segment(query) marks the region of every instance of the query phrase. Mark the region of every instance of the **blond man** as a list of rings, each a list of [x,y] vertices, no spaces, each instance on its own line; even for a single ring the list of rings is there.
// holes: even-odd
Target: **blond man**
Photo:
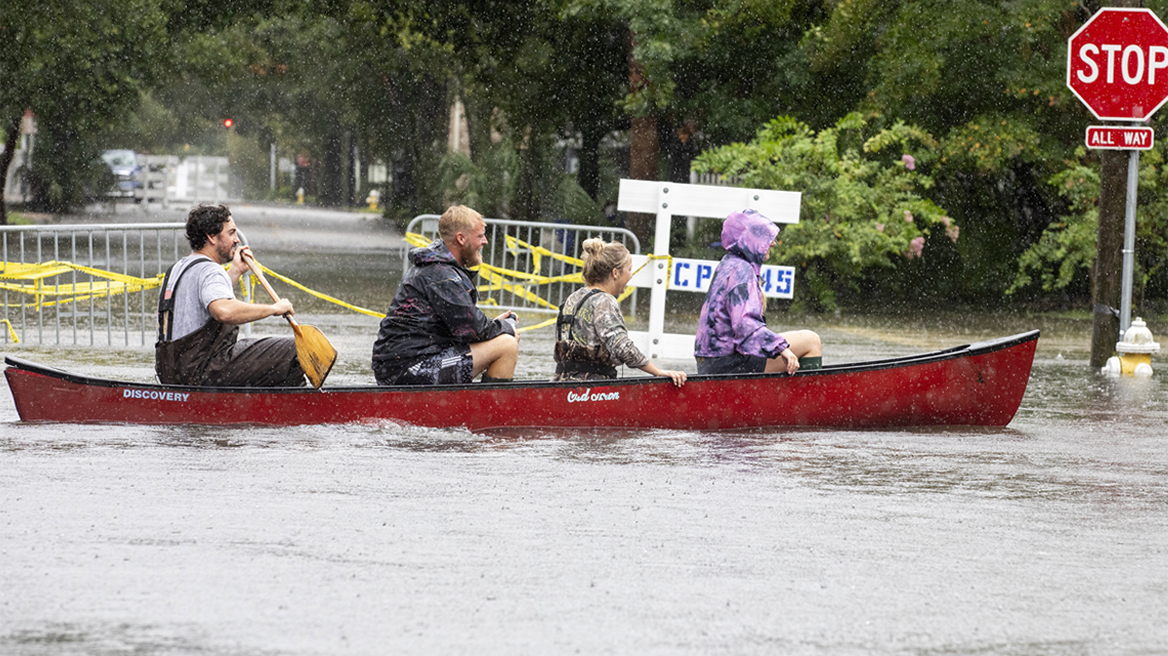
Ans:
[[[426,247],[412,249],[408,255],[413,266],[404,277],[382,322],[373,349],[372,366],[378,385],[427,385],[471,383],[481,373],[483,382],[509,381],[513,378],[518,356],[518,341],[514,313],[506,312],[491,320],[477,306],[476,272],[470,270],[482,263],[481,250],[487,245],[486,226],[481,214],[466,206],[452,206],[439,219],[439,237]]]

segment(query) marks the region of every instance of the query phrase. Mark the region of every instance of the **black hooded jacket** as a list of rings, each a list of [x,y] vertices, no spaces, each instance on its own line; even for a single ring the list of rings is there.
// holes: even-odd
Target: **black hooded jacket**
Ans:
[[[412,249],[408,255],[414,266],[406,273],[379,329],[372,356],[374,370],[393,375],[407,368],[419,358],[436,354],[449,346],[487,341],[505,333],[514,335],[514,330],[506,322],[489,318],[476,307],[478,294],[474,281],[477,274],[459,265],[445,244],[439,239],[425,247]]]

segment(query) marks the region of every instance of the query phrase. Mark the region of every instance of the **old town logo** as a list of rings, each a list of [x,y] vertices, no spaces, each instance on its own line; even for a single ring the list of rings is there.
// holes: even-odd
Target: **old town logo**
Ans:
[[[620,396],[619,392],[603,392],[591,393],[591,388],[586,388],[581,394],[574,391],[569,391],[567,397],[568,403],[578,402],[619,400]]]

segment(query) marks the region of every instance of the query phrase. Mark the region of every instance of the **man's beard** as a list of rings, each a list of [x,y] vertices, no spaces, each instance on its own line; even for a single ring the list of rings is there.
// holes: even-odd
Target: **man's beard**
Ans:
[[[220,263],[223,264],[233,261],[235,250],[235,245],[231,245],[217,249],[220,257]]]
[[[461,265],[466,268],[471,268],[478,266],[482,263],[481,252],[481,248],[475,250],[472,252],[465,250],[461,253],[460,262]]]

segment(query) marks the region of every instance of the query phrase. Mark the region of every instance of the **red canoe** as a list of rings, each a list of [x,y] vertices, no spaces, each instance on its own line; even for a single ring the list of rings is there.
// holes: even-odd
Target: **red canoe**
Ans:
[[[72,374],[7,356],[5,373],[22,421],[37,422],[161,424],[215,424],[285,425],[384,422],[436,427],[462,426],[474,431],[529,427],[597,427],[707,430],[761,427],[868,427],[954,425],[1005,426],[1015,416],[1028,382],[1039,334],[1037,330],[1009,337],[908,357],[835,365],[791,376],[784,374],[694,376],[679,390],[664,378],[632,377],[588,384],[529,381],[437,387],[340,387],[277,389],[191,387],[128,383]]]

